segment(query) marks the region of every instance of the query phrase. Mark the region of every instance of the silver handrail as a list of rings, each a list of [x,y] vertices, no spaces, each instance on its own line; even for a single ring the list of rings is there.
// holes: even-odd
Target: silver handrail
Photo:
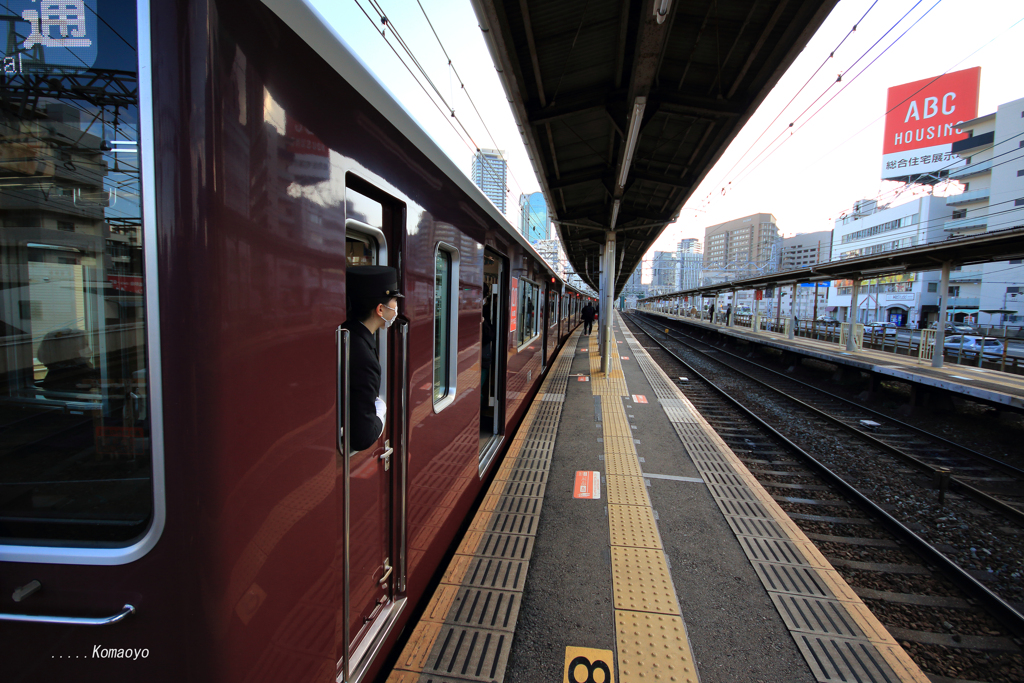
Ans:
[[[397,390],[399,407],[398,414],[400,418],[397,440],[399,448],[400,482],[400,536],[398,553],[399,561],[397,583],[397,592],[404,592],[406,588],[406,561],[406,541],[407,527],[406,523],[407,507],[407,479],[408,457],[407,445],[408,421],[407,396],[408,378],[408,351],[409,323],[405,321],[399,321],[398,326],[400,361],[399,359],[400,372]]]
[[[344,499],[343,508],[343,605],[343,681],[349,681],[350,667],[350,573],[349,569],[350,551],[349,543],[350,529],[350,470],[349,455],[350,449],[349,400],[350,332],[339,326],[336,331],[337,353],[337,444],[343,464]]]
[[[47,615],[32,615],[0,613],[0,621],[7,621],[56,624],[83,626],[103,626],[118,623],[136,612],[136,608],[130,604],[126,604],[119,613],[109,617],[90,618],[84,617],[53,616]]]

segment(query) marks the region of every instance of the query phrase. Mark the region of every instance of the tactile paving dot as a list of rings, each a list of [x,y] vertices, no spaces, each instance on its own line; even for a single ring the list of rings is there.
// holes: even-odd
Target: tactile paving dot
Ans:
[[[651,508],[645,506],[617,505],[610,504],[608,508],[611,545],[648,548],[663,548]]]
[[[607,475],[616,475],[632,477],[641,477],[642,473],[636,456],[633,454],[610,453],[606,452],[605,457]]]
[[[657,613],[678,616],[679,610],[671,578],[663,552],[659,550],[627,547],[611,547],[614,603],[616,609]]]
[[[649,505],[646,489],[642,476],[625,476],[613,474],[607,474],[607,487],[608,502],[612,504],[635,505]]]
[[[699,683],[682,618],[675,616],[616,610],[616,633],[620,683],[660,681],[672,683]]]

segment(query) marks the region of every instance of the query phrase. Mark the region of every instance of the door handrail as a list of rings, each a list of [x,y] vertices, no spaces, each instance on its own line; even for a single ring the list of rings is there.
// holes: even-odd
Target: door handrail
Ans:
[[[342,626],[343,632],[343,681],[349,681],[350,667],[350,566],[350,548],[349,544],[350,528],[350,470],[349,455],[350,449],[349,408],[350,394],[349,379],[350,357],[350,331],[339,326],[336,331],[337,361],[337,444],[343,465],[343,486],[344,490],[343,517],[343,612]]]

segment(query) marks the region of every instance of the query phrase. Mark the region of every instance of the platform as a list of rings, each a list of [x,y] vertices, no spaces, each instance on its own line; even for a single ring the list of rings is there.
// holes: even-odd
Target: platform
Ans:
[[[863,349],[850,353],[835,343],[800,337],[789,339],[782,333],[761,331],[756,334],[750,330],[657,311],[641,310],[642,314],[676,321],[749,342],[762,345],[893,378],[907,383],[930,387],[1008,407],[1019,411],[1024,409],[1024,376],[970,366],[946,363],[941,369],[933,367],[930,360],[920,360],[914,356],[904,356],[873,349]]]
[[[595,681],[647,682],[824,681],[928,681],[922,672],[670,380],[617,319],[614,343],[618,351],[607,375],[600,374],[595,338],[575,333],[565,345],[538,392],[469,529],[388,678],[391,683],[475,681]]]

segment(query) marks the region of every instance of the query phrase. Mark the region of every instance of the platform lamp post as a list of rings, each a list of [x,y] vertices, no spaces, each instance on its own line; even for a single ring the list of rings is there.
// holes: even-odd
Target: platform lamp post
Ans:
[[[948,301],[948,291],[951,266],[952,261],[943,261],[942,266],[941,277],[939,290],[940,292],[940,307],[932,360],[932,366],[936,368],[943,368],[944,358],[944,342]]]

